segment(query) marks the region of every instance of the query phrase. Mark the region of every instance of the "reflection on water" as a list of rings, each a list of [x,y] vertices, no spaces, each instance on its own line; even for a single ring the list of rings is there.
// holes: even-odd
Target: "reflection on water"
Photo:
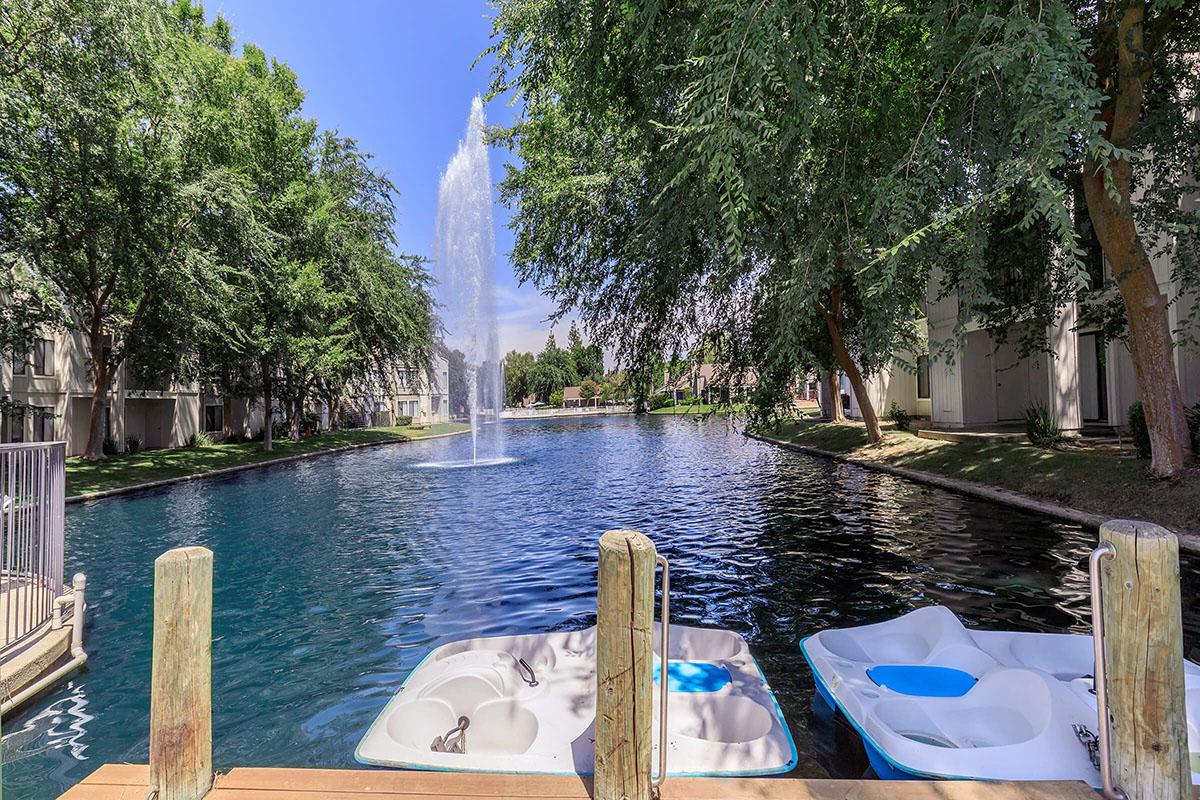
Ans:
[[[1094,536],[1074,526],[746,440],[718,420],[616,417],[506,422],[508,450],[518,461],[477,470],[414,469],[420,463],[463,461],[469,456],[469,440],[459,437],[365,450],[134,497],[73,507],[68,514],[68,568],[89,574],[89,669],[4,725],[4,791],[13,798],[50,799],[104,762],[146,762],[152,562],[166,548],[195,543],[215,550],[214,757],[217,765],[352,766],[355,743],[398,685],[430,648],[455,639],[585,627],[595,621],[596,539],[609,527],[646,531],[672,562],[672,617],[680,623],[730,628],[747,637],[780,701],[801,753],[796,775],[858,777],[866,767],[842,723],[813,715],[812,682],[797,640],[824,627],[877,622],[923,605],[946,604],[970,625],[1052,631],[1085,631],[1089,620],[1085,560]],[[1200,644],[1195,562],[1184,563],[1185,641],[1190,651]]]

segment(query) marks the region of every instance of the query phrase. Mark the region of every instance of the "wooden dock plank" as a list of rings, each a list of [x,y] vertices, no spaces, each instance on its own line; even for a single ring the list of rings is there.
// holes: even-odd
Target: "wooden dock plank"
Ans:
[[[468,800],[588,800],[591,788],[591,779],[574,776],[507,775],[408,771],[267,768],[237,768],[219,777],[206,800],[388,800],[445,800],[452,797]],[[1014,783],[813,780],[782,778],[751,779],[671,778],[663,787],[662,800],[1095,800],[1095,792],[1080,782]],[[149,779],[149,768],[138,765],[105,765],[62,796],[59,800],[145,800]]]

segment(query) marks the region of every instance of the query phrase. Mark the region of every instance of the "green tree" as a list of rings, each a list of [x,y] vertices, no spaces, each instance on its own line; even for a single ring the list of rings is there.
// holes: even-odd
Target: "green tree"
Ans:
[[[102,459],[104,409],[116,374],[127,362],[137,376],[185,373],[187,344],[213,308],[211,288],[222,286],[226,250],[215,245],[238,239],[243,250],[254,250],[262,240],[255,229],[245,182],[223,165],[192,158],[196,56],[174,16],[158,3],[77,1],[17,7],[6,3],[4,18],[11,27],[14,13],[30,13],[16,27],[37,33],[7,57],[0,84],[0,246],[7,258],[54,288],[66,307],[69,327],[84,334],[90,363],[92,402],[85,458]]]
[[[604,365],[603,354],[599,346],[585,344],[575,322],[572,322],[568,334],[568,349],[577,375],[581,378],[587,377],[596,380],[600,380],[604,374]]]
[[[536,357],[531,353],[523,353],[513,349],[504,357],[504,369],[506,388],[506,400],[508,405],[513,406],[520,405],[533,392],[531,382],[531,374],[536,364]]]
[[[580,400],[585,404],[596,398],[600,397],[602,390],[600,383],[589,378],[580,382]]]
[[[561,312],[573,309],[641,376],[661,357],[676,362],[706,341],[724,341],[731,377],[770,362],[780,387],[792,385],[826,348],[850,377],[875,442],[881,433],[863,380],[916,332],[913,323],[924,295],[929,263],[907,251],[876,262],[907,210],[882,204],[877,189],[879,171],[891,168],[908,146],[890,133],[924,114],[929,68],[922,63],[920,26],[902,10],[863,2],[827,13],[808,3],[694,2],[670,7],[649,3],[600,4],[504,3],[496,24],[496,93],[514,89],[522,99],[523,118],[500,138],[519,155],[502,186],[502,197],[513,206],[517,239],[512,258],[523,278],[535,282],[559,302]],[[818,334],[828,339],[828,347],[804,349]]]
[[[544,350],[539,354],[529,377],[531,391],[543,402],[549,402],[552,394],[561,391],[564,387],[576,385],[580,380],[569,351],[559,348],[556,343],[553,333],[550,333]]]

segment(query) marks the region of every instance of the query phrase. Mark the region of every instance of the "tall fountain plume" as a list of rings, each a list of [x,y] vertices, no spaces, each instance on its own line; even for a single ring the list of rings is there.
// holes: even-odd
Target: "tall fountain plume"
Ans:
[[[439,281],[439,294],[449,346],[465,355],[467,385],[467,411],[471,427],[473,463],[479,459],[481,425],[490,418],[496,422],[503,407],[503,389],[492,276],[495,254],[495,246],[492,215],[492,189],[487,148],[483,137],[485,123],[482,100],[477,95],[473,100],[465,134],[441,178],[439,189],[434,248],[434,269]],[[491,443],[491,457],[502,457],[501,425],[493,425],[485,439]]]

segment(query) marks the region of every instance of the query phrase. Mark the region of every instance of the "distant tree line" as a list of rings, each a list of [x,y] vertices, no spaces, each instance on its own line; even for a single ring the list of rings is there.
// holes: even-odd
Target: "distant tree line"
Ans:
[[[0,318],[0,347],[9,352],[28,348],[34,331],[52,326],[81,334],[86,342],[93,392],[85,458],[103,458],[103,408],[122,366],[141,381],[198,380],[225,396],[260,400],[267,410],[263,447],[271,450],[273,407],[282,408],[295,438],[306,399],[321,398],[335,410],[348,385],[365,382],[398,362],[417,369],[428,364],[437,329],[422,259],[396,252],[394,186],[354,139],[324,130],[301,113],[304,94],[293,71],[250,43],[237,50],[230,27],[220,16],[207,25],[202,8],[188,0],[0,0],[0,290],[7,297]]]
[[[562,405],[562,390],[569,386],[580,386],[580,398],[586,402],[597,398],[602,402],[627,399],[628,395],[623,372],[606,373],[603,352],[597,344],[585,344],[576,324],[572,323],[568,333],[567,348],[558,347],[553,332],[549,334],[545,347],[537,356],[531,353],[512,350],[504,358],[507,405],[514,406],[522,404],[530,396],[540,402],[555,405]]]

